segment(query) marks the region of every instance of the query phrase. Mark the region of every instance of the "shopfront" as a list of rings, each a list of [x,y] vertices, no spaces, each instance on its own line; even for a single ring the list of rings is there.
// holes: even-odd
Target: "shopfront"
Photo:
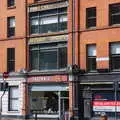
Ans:
[[[34,116],[34,114],[32,113],[37,112],[38,114],[38,118],[41,119],[45,118],[46,119],[56,119],[60,118],[60,119],[64,120],[66,116],[66,113],[68,113],[69,105],[68,86],[66,79],[67,81],[67,76],[61,76],[57,75],[59,76],[40,76],[29,78],[29,82],[33,80],[33,78],[35,82],[36,80],[38,81],[33,83],[33,82],[29,84],[30,102],[30,113],[31,111],[33,118]],[[60,76],[61,80],[59,81],[63,81],[62,79],[64,78],[65,81],[63,82],[51,82],[56,80],[54,79],[59,79]],[[38,82],[40,79],[41,81],[42,82]],[[42,78],[44,80],[41,80]],[[47,81],[48,79],[49,81],[49,82]]]
[[[81,94],[81,98],[79,102],[80,102],[81,108],[81,112],[83,112],[84,113],[80,116],[84,118],[82,119],[89,120],[96,120],[100,118],[100,116],[104,114],[107,115],[108,119],[113,120],[120,120],[120,88],[119,75],[100,75],[96,76],[89,76],[89,82],[87,81],[88,79],[85,81],[80,83],[80,90],[79,88]],[[97,79],[94,81],[95,77]],[[100,78],[104,78],[100,80]]]

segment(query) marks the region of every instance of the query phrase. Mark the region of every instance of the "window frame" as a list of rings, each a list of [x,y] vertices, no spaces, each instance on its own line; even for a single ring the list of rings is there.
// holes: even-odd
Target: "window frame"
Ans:
[[[96,28],[97,22],[97,11],[96,7],[88,7],[90,8],[86,8],[86,27],[87,29],[92,28]],[[95,16],[91,16],[89,15],[90,13],[89,12],[93,10],[95,10],[94,13],[95,11]],[[95,24],[94,22],[95,25],[90,25],[90,23],[88,22],[93,21],[95,20]]]
[[[66,18],[69,18],[68,17],[67,14],[67,7],[63,7],[61,8],[60,8],[42,11],[35,12],[32,13],[34,13],[38,14],[35,16],[31,16],[32,12],[30,13],[29,16],[29,22],[30,20],[29,25],[29,29],[30,27],[29,31],[30,35],[38,34],[42,34],[56,32],[66,31],[67,29],[67,23],[68,19],[67,19],[67,21],[60,22],[62,21],[60,21],[60,17],[64,15],[65,16],[67,16]],[[56,16],[57,18],[57,23],[46,24],[42,24],[41,25],[40,20],[45,18],[48,17],[53,17],[51,16]],[[39,23],[38,24],[38,32],[36,33],[32,32],[32,28],[31,21],[34,19],[36,19],[34,18],[38,19]],[[46,25],[50,28],[53,27],[54,25],[54,28],[52,29],[47,30],[49,29],[47,29],[43,30],[45,29],[40,29],[44,26]],[[64,24],[65,27],[64,28],[60,25],[63,24]],[[41,14],[44,13],[45,12],[45,14]],[[51,27],[50,26],[51,24]]]
[[[14,7],[15,5],[15,0],[7,0],[7,7],[9,8],[10,7]],[[11,3],[11,1],[12,1],[12,2]]]
[[[39,44],[38,43],[38,47],[36,48],[38,48],[37,51],[38,53],[37,54],[38,59],[37,62],[38,60],[37,70],[44,71],[45,70],[45,71],[48,70],[54,70],[58,69],[56,70],[65,69],[67,66],[67,53],[66,56],[64,59],[66,59],[66,62],[64,64],[66,65],[62,66],[61,67],[61,63],[62,61],[59,56],[60,54],[60,50],[61,48],[65,49],[66,54],[67,52],[67,42],[60,42],[62,43],[50,43],[46,44],[46,43],[43,45],[48,45],[48,47],[43,47],[42,49],[42,45],[44,44]],[[49,65],[47,69],[43,68],[45,69],[43,69],[40,68],[40,56],[41,54],[39,53],[44,52],[42,53],[47,52],[49,53],[51,51],[55,51],[57,56],[56,61],[57,59],[56,64],[57,65],[56,68],[51,68],[53,69],[48,68],[50,67]],[[30,53],[29,57],[30,55],[29,60],[30,62],[29,67],[30,65],[30,70],[35,70],[37,69],[32,69],[35,67],[32,67],[33,62],[32,64],[31,54],[33,54],[32,51],[36,51],[36,50],[31,50],[32,46],[37,46],[36,45],[30,45],[29,48],[29,55]],[[54,46],[51,45],[53,44]],[[54,45],[55,44],[57,45]]]
[[[86,47],[86,52],[87,52],[86,54],[87,58],[86,59],[87,63],[86,61],[87,71],[90,72],[97,72],[97,61],[96,60],[97,56],[91,56],[88,54],[89,50],[89,49],[91,46],[95,46],[95,51],[96,49],[96,44],[88,44]],[[96,62],[95,65],[96,68],[95,69],[91,69],[89,65],[89,61],[91,61],[88,59],[95,59]]]
[[[118,69],[113,68],[113,67],[115,64],[115,62],[113,66],[112,58],[117,57],[119,57],[120,59],[120,53],[118,54],[112,54],[112,45],[116,44],[120,44],[120,42],[113,42],[112,44],[112,41],[109,45],[109,54],[110,58],[109,65],[111,71],[120,71],[120,68]]]
[[[114,4],[109,4],[109,26],[116,25],[118,25],[119,24],[120,26],[120,20],[119,23],[113,23],[115,22],[111,19],[115,16],[119,16],[120,18],[120,10],[118,14],[118,12],[114,13],[113,14],[111,8],[112,10],[112,6],[114,9],[116,5],[117,6],[120,7],[120,3],[112,3]],[[119,7],[119,9],[120,9],[120,8]]]
[[[15,48],[7,48],[7,71],[10,72],[15,71]],[[14,58],[9,58],[9,56],[12,56],[10,54],[14,55],[12,57]],[[12,70],[11,67],[9,65],[10,65],[13,64],[12,68],[13,68]],[[13,50],[13,54],[12,52]],[[10,63],[11,64],[9,64],[9,63]]]
[[[16,25],[15,16],[10,16],[12,17],[8,17],[7,20],[7,37],[14,37],[15,35],[15,29]],[[10,22],[13,20],[11,19],[13,19],[15,23],[14,22],[15,25],[11,27],[10,23],[11,24]]]
[[[8,104],[8,111],[19,111],[19,108],[17,109],[16,110],[11,107],[12,106],[11,103],[12,103],[11,100],[14,101],[14,100],[18,100],[19,103],[19,96],[17,97],[11,97],[11,93],[12,95],[11,91],[13,91],[10,89],[17,88],[18,92],[19,90],[19,86],[9,86],[9,92],[8,93],[9,97],[8,101],[9,99]]]

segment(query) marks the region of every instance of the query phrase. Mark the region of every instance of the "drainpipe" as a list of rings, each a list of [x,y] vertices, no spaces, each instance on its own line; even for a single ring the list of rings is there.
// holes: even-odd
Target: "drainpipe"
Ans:
[[[78,82],[77,84],[78,79],[78,75],[73,72],[72,75],[73,73],[72,87],[72,95],[73,93],[72,98],[72,102],[73,100],[72,105],[72,110],[74,119],[77,120],[79,119],[78,114],[78,93],[77,95],[78,91],[78,84],[77,86]],[[76,47],[76,32],[75,25],[76,23],[75,18],[76,18],[75,14],[76,10],[75,12],[76,8],[76,0],[72,0],[72,68],[76,63],[76,53],[75,55],[76,51],[75,49]]]

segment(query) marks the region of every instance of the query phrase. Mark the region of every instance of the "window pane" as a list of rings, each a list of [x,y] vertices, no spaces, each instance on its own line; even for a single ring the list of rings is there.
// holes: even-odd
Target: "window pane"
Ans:
[[[32,70],[39,70],[39,51],[35,50],[33,51],[31,51],[31,57],[30,55],[31,64],[32,65],[30,65]]]
[[[40,59],[39,57],[40,61],[40,70],[44,70],[55,69],[57,68],[57,52],[55,51],[46,51],[44,52],[40,52]]]
[[[34,26],[39,25],[39,19],[37,18],[33,18],[35,19],[31,19],[31,25],[36,25]]]
[[[96,18],[91,18],[93,19],[88,19],[87,27],[89,28],[90,27],[96,27]]]
[[[113,4],[109,6],[109,11],[110,17],[108,18],[110,18],[109,22],[110,20],[110,25],[116,24],[120,24],[120,4]]]
[[[19,110],[19,104],[18,100],[11,99],[10,102],[10,110],[15,111]]]
[[[58,17],[56,16],[51,16],[49,17],[45,17],[40,19],[40,23],[41,25],[44,24],[48,24],[57,23],[58,21]]]
[[[86,26],[87,28],[91,27],[95,27],[96,25],[96,7],[92,7],[94,8],[87,8],[86,11]]]
[[[30,29],[31,33],[30,31],[31,34],[40,33],[46,33],[53,32],[62,31],[67,29],[67,8],[57,8],[57,9],[42,11],[38,12],[30,13],[30,20],[34,18],[35,19],[37,19],[38,16],[39,20],[39,27],[38,25],[38,21],[34,21],[36,20],[30,22],[30,27],[31,31]]]
[[[96,58],[88,58],[88,70],[91,71],[95,71],[96,69]]]
[[[15,0],[8,0],[8,7],[13,6],[14,6],[15,2]]]
[[[18,98],[19,96],[19,92],[18,87],[12,87],[10,93],[11,91],[10,96],[12,98]]]
[[[66,22],[67,20],[67,15],[61,15],[60,18],[60,22]]]
[[[13,72],[15,69],[15,48],[8,48],[7,51],[7,71],[9,72]]]
[[[58,28],[58,23],[51,23],[53,24],[48,24],[40,25],[40,33],[46,33],[59,31],[57,30]]]
[[[114,4],[110,5],[110,10],[111,14],[120,13],[120,4]]]
[[[111,54],[120,54],[120,43],[113,43],[111,46]]]
[[[65,68],[67,65],[67,48],[60,48],[59,51],[59,68]]]
[[[32,108],[30,109],[35,110],[39,110],[39,114],[52,114],[50,115],[55,114],[53,115],[57,114],[58,114],[58,106],[59,108],[58,103],[58,92],[46,92],[48,91],[44,92],[38,91],[36,92],[37,91],[33,92],[32,93],[32,105],[31,103],[32,107],[31,105]]]
[[[9,72],[14,72],[15,70],[15,61],[8,61],[7,67],[8,65],[7,70]]]
[[[120,24],[120,15],[115,15],[111,17],[111,24]]]
[[[9,48],[7,49],[8,57],[7,55],[8,59],[9,60],[14,60],[15,58],[15,48]]]
[[[94,45],[89,45],[88,48],[88,56],[96,56],[96,46]]]
[[[87,15],[88,19],[90,17],[96,17],[96,8],[94,7],[92,8],[87,8]]]
[[[115,56],[111,58],[112,69],[120,69],[120,56]]]
[[[11,17],[10,19],[9,17],[9,27],[15,27],[15,17]]]
[[[14,111],[18,110],[19,106],[19,91],[18,87],[14,86],[12,87],[10,87],[9,92],[9,110],[13,111],[16,110]]]

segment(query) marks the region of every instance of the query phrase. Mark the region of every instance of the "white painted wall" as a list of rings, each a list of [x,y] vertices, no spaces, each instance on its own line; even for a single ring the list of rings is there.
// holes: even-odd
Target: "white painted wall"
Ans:
[[[8,79],[7,80],[7,81],[10,87],[11,86],[18,86],[19,88],[19,94],[18,92],[19,96],[19,111],[8,111],[8,97],[9,99],[8,95],[8,91],[7,90],[4,96],[3,95],[2,104],[2,113],[0,114],[5,115],[22,115],[22,111],[23,101],[23,82],[26,80],[23,78],[10,78]],[[0,97],[3,93],[3,91],[0,91]],[[0,82],[2,82],[2,79],[0,79]]]

